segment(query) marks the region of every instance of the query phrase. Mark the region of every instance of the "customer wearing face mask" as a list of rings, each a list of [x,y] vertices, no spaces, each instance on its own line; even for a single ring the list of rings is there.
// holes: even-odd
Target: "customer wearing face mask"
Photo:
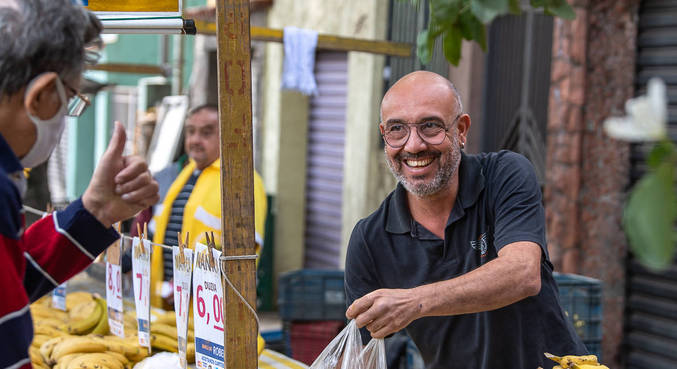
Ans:
[[[34,167],[47,160],[59,140],[64,127],[66,115],[79,116],[89,103],[78,91],[82,72],[91,55],[85,48],[97,42],[102,26],[95,16],[68,0],[0,0],[0,368],[31,368],[28,349],[33,337],[33,332],[29,304],[89,265],[97,255],[120,236],[110,227],[115,222],[129,218],[142,209],[158,201],[157,184],[152,178],[142,158],[122,156],[126,135],[121,125],[116,123],[111,142],[103,155],[83,196],[65,209],[42,219],[26,229],[21,201],[26,188],[23,169]]]

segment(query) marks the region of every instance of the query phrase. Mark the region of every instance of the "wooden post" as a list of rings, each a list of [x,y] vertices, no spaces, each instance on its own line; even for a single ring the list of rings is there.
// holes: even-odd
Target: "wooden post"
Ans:
[[[230,256],[255,254],[253,179],[253,149],[251,99],[251,76],[249,6],[249,0],[216,0],[217,42],[219,111],[221,148],[222,230],[223,255]],[[225,321],[224,332],[225,368],[256,369],[258,364],[256,319],[224,280],[223,308]],[[234,286],[245,298],[251,306],[255,306],[256,289],[255,282],[255,260],[239,259],[222,263],[226,274]]]

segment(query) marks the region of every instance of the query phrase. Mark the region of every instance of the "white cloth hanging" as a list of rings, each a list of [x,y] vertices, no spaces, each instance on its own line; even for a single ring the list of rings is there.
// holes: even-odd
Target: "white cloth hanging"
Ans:
[[[305,29],[301,29],[294,27],[285,27],[283,35],[284,49],[284,56],[282,80],[282,88],[287,89],[296,90],[306,95],[317,95],[317,85],[314,77],[315,49],[317,45],[318,33],[314,31]]]

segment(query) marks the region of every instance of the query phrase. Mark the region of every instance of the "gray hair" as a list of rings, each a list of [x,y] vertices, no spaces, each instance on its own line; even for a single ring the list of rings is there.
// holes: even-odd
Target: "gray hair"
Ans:
[[[11,96],[17,93],[39,74],[53,71],[63,78],[74,78],[82,73],[85,63],[91,63],[95,61],[91,53],[86,51],[86,47],[93,45],[100,46],[99,35],[103,27],[96,16],[79,5],[73,5],[71,0],[23,0],[18,2],[18,9],[10,3],[0,4],[0,98]]]

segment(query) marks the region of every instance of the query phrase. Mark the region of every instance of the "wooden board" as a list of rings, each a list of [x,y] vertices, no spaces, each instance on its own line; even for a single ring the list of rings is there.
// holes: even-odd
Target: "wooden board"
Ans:
[[[408,57],[412,55],[413,44],[376,40],[359,39],[330,35],[318,34],[318,40],[317,49],[340,51],[354,51],[403,57]],[[251,40],[260,41],[279,42],[283,42],[283,30],[263,27],[258,27],[252,26],[250,33]],[[198,34],[215,35],[217,27],[215,23],[195,19],[195,22]]]
[[[83,2],[86,8],[95,12],[179,12],[181,8],[180,5],[180,0],[148,0],[144,1],[136,0],[89,0]]]

